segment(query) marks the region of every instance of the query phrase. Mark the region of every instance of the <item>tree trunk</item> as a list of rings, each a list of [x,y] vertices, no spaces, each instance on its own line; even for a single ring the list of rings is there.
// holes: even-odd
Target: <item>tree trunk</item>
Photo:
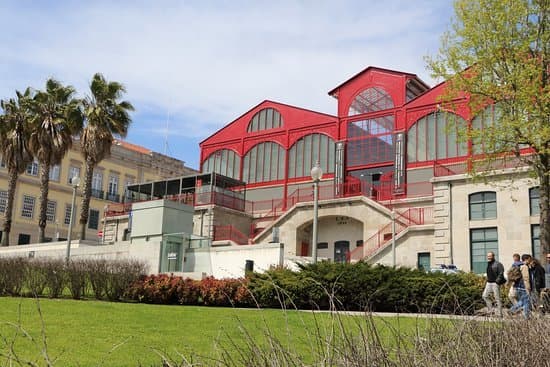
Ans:
[[[45,230],[47,223],[47,208],[49,188],[49,176],[50,168],[49,164],[44,163],[40,163],[40,185],[41,183],[40,192],[40,196],[39,200],[40,204],[39,221],[39,237],[38,242],[41,243],[45,242]]]
[[[8,194],[5,212],[5,219],[3,229],[3,234],[1,244],[3,246],[9,246],[9,238],[11,230],[12,219],[13,207],[15,197],[15,193],[18,175],[20,175],[15,171],[9,171],[8,186]]]
[[[84,184],[80,217],[80,231],[81,239],[85,239],[86,233],[86,226],[88,221],[89,213],[89,205],[91,197],[92,189],[93,170],[95,165],[93,161],[89,157],[86,160],[86,168]]]
[[[541,257],[550,252],[550,175],[550,157],[546,155],[540,155],[540,167],[537,171],[540,182],[539,190],[540,198],[540,255]]]

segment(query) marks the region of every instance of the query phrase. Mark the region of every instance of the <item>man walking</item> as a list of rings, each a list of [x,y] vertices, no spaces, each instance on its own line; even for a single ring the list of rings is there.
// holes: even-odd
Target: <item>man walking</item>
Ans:
[[[488,312],[488,314],[494,313],[493,308],[493,301],[491,298],[491,294],[496,301],[499,315],[502,317],[502,304],[500,296],[500,285],[504,284],[505,280],[504,275],[504,268],[502,264],[495,259],[495,254],[492,252],[488,252],[487,255],[487,271],[486,269],[487,280],[485,288],[482,297],[486,303]]]

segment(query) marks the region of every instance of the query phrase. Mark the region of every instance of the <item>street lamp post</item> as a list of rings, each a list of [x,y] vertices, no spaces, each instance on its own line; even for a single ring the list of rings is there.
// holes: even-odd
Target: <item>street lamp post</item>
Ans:
[[[77,188],[79,187],[80,183],[80,179],[77,175],[71,179],[71,185],[73,189],[72,201],[71,208],[71,212],[68,231],[67,245],[66,254],[66,260],[65,258],[67,265],[69,262],[70,257],[71,243],[72,231],[74,215],[76,198]]]
[[[315,165],[311,170],[311,176],[313,181],[314,187],[314,203],[313,224],[312,253],[313,263],[317,263],[317,253],[318,231],[318,186],[323,174],[323,172],[318,161],[317,161]]]

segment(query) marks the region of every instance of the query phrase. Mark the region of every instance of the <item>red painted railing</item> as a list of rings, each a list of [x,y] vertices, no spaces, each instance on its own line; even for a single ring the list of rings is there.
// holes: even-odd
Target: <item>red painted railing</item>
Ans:
[[[485,161],[481,160],[458,158],[453,162],[446,161],[445,163],[434,161],[434,177],[441,177],[468,173],[474,170],[478,172],[485,172],[502,169],[515,168],[525,165],[520,159],[514,156],[506,155],[494,159],[490,159]]]
[[[231,240],[239,245],[248,245],[248,237],[233,226],[231,225],[226,225],[224,226],[214,226],[214,232],[213,241],[227,240]]]
[[[356,248],[348,254],[348,261],[357,261],[364,258],[368,258],[381,249],[389,245],[392,239],[392,222],[389,222],[373,235],[364,242],[362,246]],[[395,228],[395,234],[396,236],[407,228],[412,225],[420,225],[434,222],[433,221],[433,207],[410,208],[402,212],[396,211]]]
[[[118,204],[111,204],[107,205],[107,209],[105,211],[105,216],[108,217],[124,215],[128,214],[128,213],[131,209],[132,203],[122,203]]]

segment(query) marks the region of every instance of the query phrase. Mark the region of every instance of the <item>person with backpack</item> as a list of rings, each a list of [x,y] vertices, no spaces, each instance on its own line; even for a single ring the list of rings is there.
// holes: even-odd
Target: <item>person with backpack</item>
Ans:
[[[514,254],[513,255],[513,262],[511,268],[509,269],[507,274],[509,289],[508,297],[513,306],[514,305],[515,305],[518,301],[514,285],[515,281],[517,281],[518,277],[518,273],[521,277],[520,266],[523,264],[520,259],[520,255],[516,253]],[[513,280],[510,279],[510,273],[515,271],[511,270],[514,269],[515,267],[517,271],[515,275],[511,276],[516,279]]]
[[[517,297],[518,297],[518,302],[507,311],[511,314],[515,314],[518,310],[523,309],[523,315],[526,320],[530,317],[532,284],[530,271],[529,269],[529,265],[532,259],[530,255],[524,254],[521,258],[523,264],[519,267],[519,275],[516,267],[511,268],[508,274],[509,281],[513,281]]]
[[[486,302],[488,313],[491,314],[494,312],[493,307],[493,302],[490,297],[492,295],[496,302],[499,314],[502,318],[502,304],[500,296],[500,285],[504,284],[506,281],[504,277],[504,268],[502,264],[495,259],[495,254],[492,252],[487,252],[487,260],[488,260],[486,273],[487,279],[485,288],[482,295],[483,300]]]

